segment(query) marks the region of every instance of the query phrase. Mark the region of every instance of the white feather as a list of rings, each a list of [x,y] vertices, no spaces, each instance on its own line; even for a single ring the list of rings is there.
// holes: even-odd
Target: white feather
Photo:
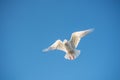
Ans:
[[[71,38],[68,42],[66,39],[62,42],[61,40],[57,40],[49,47],[48,48],[43,50],[43,52],[46,52],[52,50],[60,50],[65,52],[66,53],[64,57],[65,59],[72,60],[76,59],[80,54],[80,50],[76,50],[77,47],[81,39],[82,38],[88,34],[93,31],[93,29],[90,29],[81,31],[74,32],[72,33]]]

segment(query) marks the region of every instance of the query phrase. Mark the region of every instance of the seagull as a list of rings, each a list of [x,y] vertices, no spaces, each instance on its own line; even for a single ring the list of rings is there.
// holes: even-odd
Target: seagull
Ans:
[[[82,38],[93,31],[95,29],[88,29],[86,30],[74,32],[72,34],[70,40],[63,39],[65,40],[63,41],[62,41],[59,39],[54,42],[51,46],[43,50],[43,52],[51,51],[52,50],[60,50],[65,52],[66,53],[64,57],[65,59],[69,60],[73,60],[77,58],[80,54],[80,50],[78,50],[76,49],[81,39]]]

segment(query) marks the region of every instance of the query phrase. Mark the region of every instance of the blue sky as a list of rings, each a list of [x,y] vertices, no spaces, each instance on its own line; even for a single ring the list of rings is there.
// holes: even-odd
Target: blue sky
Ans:
[[[0,80],[120,80],[120,54],[119,50],[120,46],[119,40],[120,41],[119,31],[120,23],[119,24],[120,18],[120,4],[119,0],[10,0],[12,1],[6,0],[1,0],[0,3],[0,38],[1,36],[0,43]],[[60,51],[52,51],[45,54],[42,51],[42,49],[46,48],[50,45],[56,40],[59,39],[63,40],[65,38],[69,40],[72,32],[82,30],[88,29],[91,28],[95,28],[94,32],[83,38],[80,43],[78,47],[81,51],[81,55],[75,60],[71,61],[64,59],[64,52]]]

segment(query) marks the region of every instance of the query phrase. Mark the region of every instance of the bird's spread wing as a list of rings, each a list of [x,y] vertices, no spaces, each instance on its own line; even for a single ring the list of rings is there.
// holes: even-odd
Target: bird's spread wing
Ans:
[[[72,33],[71,37],[70,42],[73,48],[76,48],[78,45],[80,41],[80,39],[89,33],[93,31],[93,29],[87,29],[89,30],[85,30]]]
[[[49,47],[48,48],[43,50],[45,52],[51,50],[60,50],[65,51],[65,48],[61,40],[56,40],[55,43],[54,43]]]

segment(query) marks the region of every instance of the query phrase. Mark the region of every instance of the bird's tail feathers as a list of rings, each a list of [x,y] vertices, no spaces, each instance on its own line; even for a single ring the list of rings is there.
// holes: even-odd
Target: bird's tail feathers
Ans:
[[[74,55],[76,59],[80,54],[80,50],[75,50],[75,55]]]
[[[65,59],[72,60],[76,59],[80,54],[80,50],[75,50],[75,54],[66,54],[64,57]]]

